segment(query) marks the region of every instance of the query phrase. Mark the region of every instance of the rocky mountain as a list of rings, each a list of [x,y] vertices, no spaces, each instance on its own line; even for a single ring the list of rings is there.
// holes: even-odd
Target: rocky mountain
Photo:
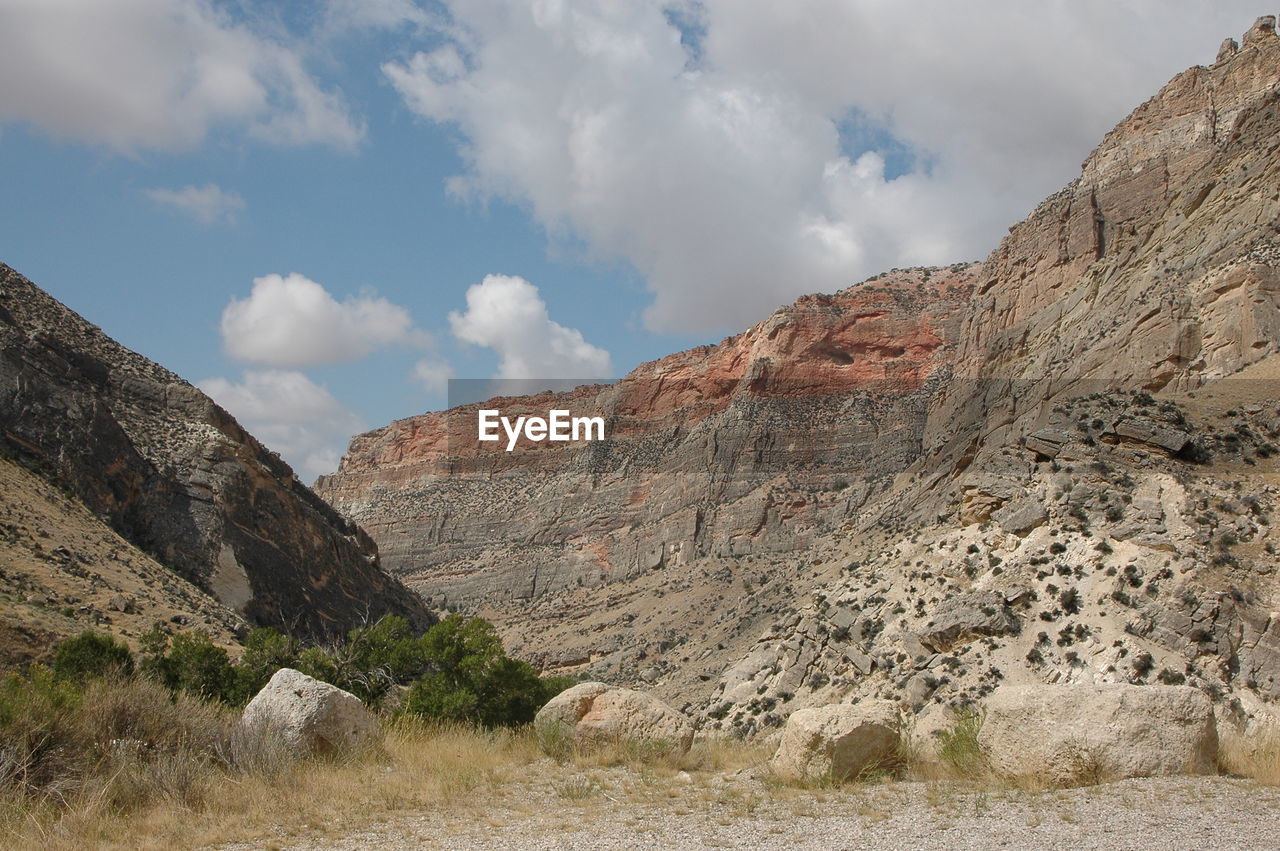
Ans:
[[[743,334],[642,366],[614,386],[492,404],[514,413],[560,406],[607,417],[610,440],[594,444],[524,444],[513,453],[470,451],[464,430],[475,426],[474,408],[410,418],[354,439],[338,473],[318,483],[319,493],[370,531],[395,572],[424,594],[482,612],[496,621],[515,650],[555,669],[644,683],[702,715],[704,726],[750,733],[773,729],[797,707],[878,694],[912,707],[925,728],[938,707],[979,698],[1000,682],[1185,682],[1209,692],[1224,719],[1257,719],[1280,694],[1280,600],[1272,519],[1280,477],[1280,47],[1273,17],[1264,17],[1242,39],[1225,42],[1214,65],[1184,71],[1107,135],[1069,186],[1046,200],[980,264],[892,272],[835,294],[803,298]]]
[[[833,296],[807,296],[737,337],[641,366],[615,385],[484,403],[512,416],[558,408],[606,418],[608,441],[585,444],[522,443],[510,453],[475,440],[477,405],[407,419],[355,438],[337,473],[317,482],[318,491],[376,536],[388,569],[413,579],[430,574],[431,595],[464,605],[533,598],[614,581],[709,556],[732,557],[802,549],[865,503],[918,455],[929,400],[939,387],[975,282],[974,267],[959,266],[944,270],[897,272]]]
[[[161,564],[173,579],[189,589],[178,596],[208,599],[224,629],[240,616],[250,623],[279,626],[316,639],[338,634],[367,618],[394,611],[426,625],[432,618],[419,598],[381,570],[373,541],[299,482],[288,465],[258,442],[199,390],[161,367],[118,344],[9,267],[0,265],[0,434],[4,456],[65,494],[117,534],[92,533],[95,541],[118,537],[117,556],[127,550],[145,574]],[[26,578],[18,582],[35,588],[34,601],[61,610],[70,591],[47,589],[49,575],[8,565]],[[99,577],[73,596],[107,588],[112,581]],[[52,559],[64,566],[82,560],[68,541],[68,556]],[[28,550],[44,552],[38,541]],[[19,548],[9,548],[11,563]]]

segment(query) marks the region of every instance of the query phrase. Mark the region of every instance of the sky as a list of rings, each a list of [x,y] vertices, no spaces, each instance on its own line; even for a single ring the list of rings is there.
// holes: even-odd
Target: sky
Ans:
[[[804,293],[835,291],[890,268],[981,259],[1041,199],[1066,184],[1104,133],[1181,69],[1212,62],[1223,38],[1240,36],[1267,8],[1234,0],[918,0],[256,0],[0,0],[0,258],[121,342],[200,386],[309,480],[334,469],[352,434],[447,404],[447,379],[600,379],[620,376],[639,363],[743,330]]]

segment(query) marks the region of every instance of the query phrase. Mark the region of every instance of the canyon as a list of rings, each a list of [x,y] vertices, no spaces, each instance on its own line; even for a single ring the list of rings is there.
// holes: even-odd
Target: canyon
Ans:
[[[553,671],[647,686],[714,727],[749,735],[776,729],[794,708],[877,695],[914,708],[926,729],[934,709],[978,699],[1000,682],[1186,682],[1213,694],[1219,713],[1241,724],[1259,723],[1280,679],[1273,513],[1276,497],[1280,362],[1280,44],[1272,17],[1264,17],[1238,42],[1227,40],[1213,66],[1187,69],[1107,134],[1070,185],[1043,201],[983,262],[889,272],[833,294],[805,296],[739,335],[640,366],[614,384],[483,403],[514,415],[561,408],[606,419],[608,440],[582,445],[522,442],[511,452],[484,450],[474,439],[477,405],[412,417],[354,438],[336,473],[318,480],[315,491],[372,536],[388,569],[435,606],[477,612],[496,622],[511,650]]]

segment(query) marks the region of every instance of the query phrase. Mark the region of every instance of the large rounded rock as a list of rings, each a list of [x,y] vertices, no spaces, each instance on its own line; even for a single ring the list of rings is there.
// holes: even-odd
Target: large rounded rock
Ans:
[[[900,717],[897,707],[887,700],[866,700],[853,705],[841,704],[798,710],[788,718],[777,750],[770,766],[777,775],[794,780],[834,779],[841,780],[856,778],[868,770],[887,763],[895,758],[899,742]]]
[[[979,742],[995,771],[1006,775],[1036,777],[1055,784],[1215,771],[1218,740],[1212,704],[1203,692],[1187,686],[1073,685],[1001,686],[987,698]]]
[[[376,740],[380,730],[377,720],[367,709],[361,700],[348,692],[289,668],[281,668],[244,709],[240,721],[241,728],[247,732],[270,732],[281,737],[289,749],[301,755],[322,754],[358,748]]]
[[[687,717],[652,695],[630,689],[594,682],[586,682],[573,686],[552,699],[538,713],[535,719],[535,728],[544,747],[551,748],[562,742],[583,745],[630,741],[665,746],[684,752],[690,748],[693,737],[693,726]]]

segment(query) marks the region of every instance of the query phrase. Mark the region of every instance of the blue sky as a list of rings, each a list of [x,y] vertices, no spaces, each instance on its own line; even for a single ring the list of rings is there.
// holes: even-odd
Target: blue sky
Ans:
[[[0,0],[0,27],[11,45],[0,56],[0,257],[120,341],[202,386],[309,478],[332,468],[351,433],[444,405],[444,378],[609,377],[646,360],[743,329],[802,293],[834,290],[890,267],[981,258],[1031,205],[1069,180],[1102,133],[1181,68],[1212,61],[1221,38],[1243,34],[1259,11],[1253,4],[1103,0],[895,4],[868,0],[671,0],[541,0],[241,2],[181,0]]]

